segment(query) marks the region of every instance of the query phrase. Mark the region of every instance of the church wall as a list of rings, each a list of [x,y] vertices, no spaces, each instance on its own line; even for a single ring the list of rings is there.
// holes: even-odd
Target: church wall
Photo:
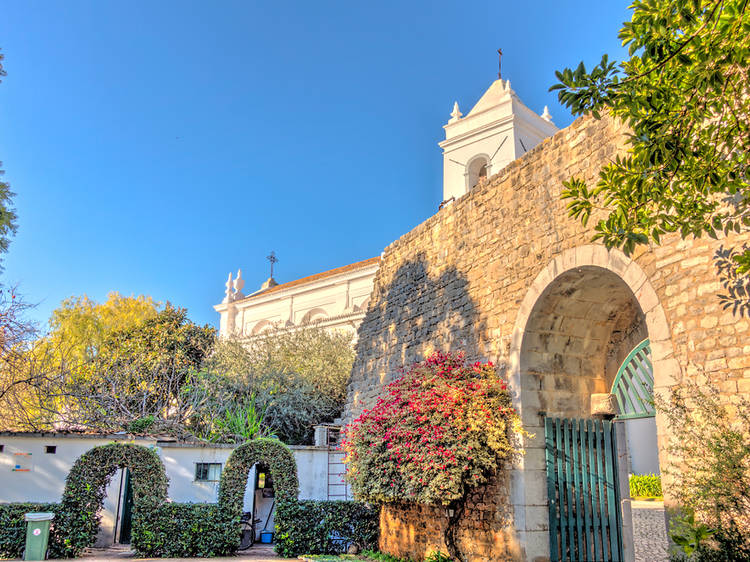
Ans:
[[[435,349],[466,352],[468,359],[492,360],[507,378],[527,429],[537,432],[537,439],[528,443],[526,459],[511,472],[511,485],[494,485],[466,514],[467,522],[490,521],[466,536],[471,560],[545,559],[547,547],[546,492],[539,464],[540,405],[557,392],[539,379],[535,388],[527,388],[534,375],[522,371],[519,356],[527,319],[537,310],[532,308],[560,273],[594,265],[623,280],[623,294],[632,294],[636,308],[640,308],[652,345],[657,391],[679,383],[684,376],[700,381],[711,378],[728,398],[738,392],[750,396],[750,322],[746,310],[722,299],[729,282],[720,270],[723,250],[750,241],[748,234],[720,240],[682,240],[675,236],[664,239],[660,247],[638,249],[633,259],[590,242],[594,231],[569,218],[560,194],[562,182],[577,174],[593,184],[601,167],[623,149],[624,129],[612,120],[583,118],[546,140],[530,152],[387,247],[375,278],[369,309],[361,325],[345,415],[347,422],[374,402],[383,384],[396,377],[401,366],[416,362]],[[381,516],[381,548],[396,555],[420,558],[431,541],[440,541],[439,529],[445,518],[436,510],[387,506]],[[588,366],[579,358],[566,368],[581,416],[589,414],[585,404],[595,385],[574,383]],[[556,326],[558,339],[566,335],[587,345],[587,334],[577,333],[583,320]],[[658,418],[661,468],[668,460],[664,448],[665,429]],[[607,357],[596,357],[603,370],[590,376],[606,381]],[[396,520],[413,530],[399,535]],[[607,352],[613,357],[623,353],[619,348]],[[561,350],[543,349],[550,357]],[[604,338],[603,350],[612,342]],[[526,480],[518,486],[520,472]]]

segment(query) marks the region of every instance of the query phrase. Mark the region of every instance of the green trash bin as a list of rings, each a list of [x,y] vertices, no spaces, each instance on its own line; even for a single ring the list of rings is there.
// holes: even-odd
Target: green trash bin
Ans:
[[[27,526],[26,542],[24,554],[24,560],[45,560],[47,552],[50,527],[51,522],[54,518],[54,513],[25,513],[25,519]]]

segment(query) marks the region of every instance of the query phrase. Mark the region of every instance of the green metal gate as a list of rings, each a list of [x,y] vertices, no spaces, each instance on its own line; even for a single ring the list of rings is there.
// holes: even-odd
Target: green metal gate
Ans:
[[[613,422],[600,420],[545,418],[546,460],[549,506],[550,561],[611,561],[620,562],[623,558],[620,504],[617,470],[617,446]]]
[[[653,390],[654,382],[649,339],[645,339],[636,346],[625,359],[617,372],[612,388],[612,393],[616,398],[619,412],[616,419],[633,419],[656,416],[653,401]]]

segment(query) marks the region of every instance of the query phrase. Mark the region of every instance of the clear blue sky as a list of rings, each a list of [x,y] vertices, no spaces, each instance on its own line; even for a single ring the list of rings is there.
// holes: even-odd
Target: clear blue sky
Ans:
[[[547,103],[559,127],[573,121],[548,90],[557,68],[598,61],[603,52],[622,58],[617,32],[628,15],[627,2],[473,1],[289,2],[16,1],[0,0],[0,42],[8,75],[0,85],[0,159],[15,195],[19,230],[4,261],[3,284],[18,284],[26,298],[39,304],[33,315],[43,322],[64,297],[86,294],[100,301],[113,289],[125,294],[146,294],[187,308],[194,321],[217,324],[218,316],[211,307],[222,299],[227,273],[242,268],[249,290],[259,286],[269,273],[265,257],[273,248],[279,256],[276,279],[284,282],[380,254],[384,247],[434,213],[441,199],[441,152],[438,145],[455,99],[466,113],[497,75],[497,47],[504,48],[503,72],[526,105],[539,113]]]

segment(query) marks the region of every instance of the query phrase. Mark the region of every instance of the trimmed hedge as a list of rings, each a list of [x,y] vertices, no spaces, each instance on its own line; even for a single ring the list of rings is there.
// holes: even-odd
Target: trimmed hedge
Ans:
[[[226,546],[231,548],[233,553],[239,547],[241,536],[240,521],[243,511],[243,503],[250,469],[257,463],[266,466],[272,475],[277,506],[284,501],[297,501],[299,490],[296,462],[292,451],[279,440],[267,438],[259,438],[240,445],[231,454],[222,473],[218,493],[219,518],[222,525],[226,526],[227,531],[223,538],[229,541]]]
[[[60,505],[60,511],[56,519],[56,528],[64,529],[65,539],[52,541],[52,554],[56,557],[66,558],[78,556],[84,548],[91,546],[95,543],[100,521],[100,512],[106,492],[106,488],[118,468],[129,468],[133,490],[133,549],[139,550],[140,527],[156,517],[159,507],[166,502],[168,483],[164,467],[156,451],[139,445],[114,443],[92,448],[81,456],[74,464],[66,479],[66,485]]]
[[[59,512],[59,504],[49,503],[13,503],[9,504],[0,504],[0,558],[21,558],[25,549],[26,523],[24,519],[24,514],[32,512]],[[53,520],[53,525],[51,535],[55,536],[56,532]]]
[[[305,500],[301,501],[277,501],[275,520],[276,536],[275,552],[284,557],[294,557],[304,554],[338,554],[346,551],[350,544],[356,544],[361,550],[377,548],[379,525],[379,512],[377,508],[356,501],[320,501]]]
[[[240,521],[249,472],[257,462],[269,469],[274,482],[276,502],[276,551],[283,556],[311,553],[339,553],[352,542],[364,549],[376,546],[378,533],[378,511],[359,502],[325,501],[298,501],[297,468],[293,453],[286,445],[275,439],[257,439],[239,446],[232,452],[221,475],[218,504],[170,503],[167,499],[168,480],[162,462],[155,450],[138,445],[115,443],[93,448],[79,457],[68,475],[62,501],[58,504],[17,503],[0,505],[0,557],[16,558],[22,556],[25,543],[24,513],[35,511],[51,511],[56,514],[50,538],[50,558],[73,558],[95,543],[100,521],[100,513],[108,483],[118,468],[130,468],[134,500],[131,545],[140,557],[207,557],[232,555],[240,544]]]
[[[133,526],[132,542],[138,545],[137,550],[140,557],[210,557],[231,555],[236,549],[234,528],[228,528],[220,518],[218,504],[192,503],[164,503],[149,520],[138,526]]]

